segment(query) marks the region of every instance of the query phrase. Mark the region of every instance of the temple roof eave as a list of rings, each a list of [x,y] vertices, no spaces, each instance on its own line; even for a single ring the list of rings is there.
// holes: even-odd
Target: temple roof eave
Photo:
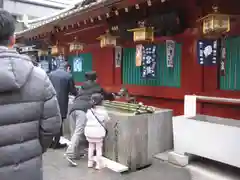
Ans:
[[[42,28],[49,25],[53,26],[59,22],[60,21],[82,13],[87,10],[88,11],[89,11],[95,7],[100,6],[100,5],[110,1],[111,0],[99,0],[90,4],[84,6],[82,7],[78,5],[83,1],[81,0],[81,2],[79,1],[74,5],[67,8],[61,11],[50,16],[46,17],[39,18],[28,22],[28,24],[33,24],[26,29],[22,31],[17,32],[14,34],[18,37],[20,37],[29,32],[34,31],[38,29]],[[110,2],[115,1],[117,0],[113,0]]]

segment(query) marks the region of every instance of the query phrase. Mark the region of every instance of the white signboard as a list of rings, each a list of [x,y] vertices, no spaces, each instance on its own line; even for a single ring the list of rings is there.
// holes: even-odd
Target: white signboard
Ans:
[[[73,63],[73,72],[82,72],[82,67],[83,59],[80,57],[76,57],[78,58],[74,58]]]
[[[116,68],[121,67],[122,57],[122,47],[118,46],[116,46],[115,49],[115,66]]]
[[[175,47],[175,41],[171,40],[166,40],[166,53],[167,63],[167,67],[173,68],[174,67],[174,63]]]

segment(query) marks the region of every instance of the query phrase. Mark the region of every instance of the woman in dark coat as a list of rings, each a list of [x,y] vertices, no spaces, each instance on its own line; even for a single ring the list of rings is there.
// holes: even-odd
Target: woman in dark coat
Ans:
[[[62,118],[62,122],[67,117],[68,107],[69,94],[71,93],[71,94],[76,96],[77,94],[77,93],[72,76],[70,73],[62,69],[58,69],[54,71],[53,70],[50,74],[49,72],[49,77],[56,91],[61,114]],[[62,148],[66,146],[65,144],[60,144],[60,138],[62,134],[62,129],[61,127],[61,132],[55,137],[51,147],[55,149],[60,148]],[[68,66],[65,67],[65,68],[66,69]]]

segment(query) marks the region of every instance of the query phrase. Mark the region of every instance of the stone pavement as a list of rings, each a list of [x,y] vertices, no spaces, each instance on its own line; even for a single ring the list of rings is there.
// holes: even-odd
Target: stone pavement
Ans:
[[[122,174],[111,171],[107,169],[102,170],[98,171],[91,169],[87,168],[86,158],[78,162],[79,163],[78,167],[69,167],[68,164],[64,158],[63,155],[64,152],[61,150],[52,151],[54,150],[49,150],[44,156],[44,180],[98,180],[96,179],[103,180],[148,180],[146,179],[153,180],[191,180],[190,173],[185,169],[172,166],[166,163],[164,163],[158,160],[154,161],[153,165],[148,168],[136,172],[130,173]]]
[[[122,174],[114,172],[110,170],[106,169],[99,171],[87,168],[87,160],[83,159],[78,162],[78,167],[69,167],[66,161],[63,156],[64,152],[63,150],[58,150],[54,151],[50,149],[44,156],[44,168],[43,166],[44,174],[44,180],[240,180],[240,168],[234,168],[230,166],[208,160],[201,158],[193,162],[185,168],[181,168],[162,162],[159,160],[154,160],[153,165],[148,168],[139,171],[126,174]]]

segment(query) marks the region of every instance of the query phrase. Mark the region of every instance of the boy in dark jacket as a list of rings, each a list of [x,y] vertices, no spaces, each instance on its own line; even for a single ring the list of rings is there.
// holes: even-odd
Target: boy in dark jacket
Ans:
[[[84,134],[84,129],[86,121],[86,111],[92,107],[91,98],[93,94],[99,93],[103,95],[105,99],[111,100],[115,99],[112,93],[108,93],[104,91],[101,87],[96,81],[97,77],[96,72],[92,71],[91,72],[87,72],[85,75],[86,80],[83,84],[79,92],[79,94],[75,99],[71,108],[69,112],[69,119],[70,123],[75,124],[75,129],[72,136],[70,145],[69,146],[67,150],[65,155],[67,159],[71,164],[75,166],[76,164],[73,160],[78,158],[84,154],[84,152],[83,152],[86,147],[87,142],[86,141]]]

